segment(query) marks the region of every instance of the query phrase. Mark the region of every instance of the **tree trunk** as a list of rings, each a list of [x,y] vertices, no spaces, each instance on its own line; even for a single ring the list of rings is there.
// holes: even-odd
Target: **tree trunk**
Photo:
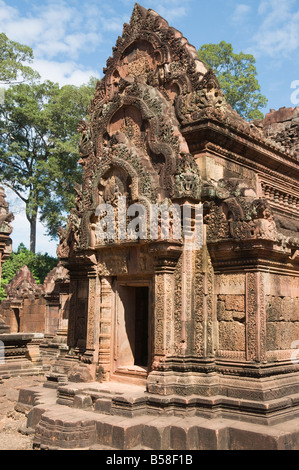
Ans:
[[[33,216],[32,216],[29,221],[30,223],[30,251],[34,253],[35,253],[36,249],[36,237],[37,215]]]

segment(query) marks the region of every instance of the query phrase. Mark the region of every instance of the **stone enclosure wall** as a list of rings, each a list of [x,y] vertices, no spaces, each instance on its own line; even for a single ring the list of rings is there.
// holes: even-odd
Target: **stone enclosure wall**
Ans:
[[[286,150],[291,151],[297,154],[297,158],[299,159],[299,107],[291,108],[284,107],[277,110],[271,110],[265,117],[263,121],[263,131],[267,137],[271,138],[276,142],[282,145]]]

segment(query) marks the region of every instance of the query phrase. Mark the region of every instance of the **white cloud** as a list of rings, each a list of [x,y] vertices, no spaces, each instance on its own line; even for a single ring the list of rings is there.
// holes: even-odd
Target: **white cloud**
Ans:
[[[0,1],[0,17],[2,22],[11,21],[11,19],[12,19],[18,15],[18,10],[5,4],[5,2],[1,0]]]
[[[179,18],[186,16],[190,5],[193,0],[145,0],[141,5],[148,9],[153,9],[164,18],[166,19],[169,24],[173,21]],[[122,0],[122,3],[129,7],[133,8],[135,1],[133,0]],[[194,8],[198,8],[198,0],[195,3]]]
[[[11,39],[30,46],[34,49],[34,54],[37,59],[52,58],[58,56],[72,58],[77,58],[79,53],[90,49],[94,50],[102,40],[101,32],[93,31],[82,32],[84,23],[84,14],[79,10],[62,2],[53,2],[41,7],[36,10],[33,9],[24,16],[16,9],[10,7],[2,0],[0,0],[0,29]],[[99,15],[97,20],[101,19],[101,15]]]
[[[127,21],[123,18],[111,17],[109,20],[105,21],[102,23],[102,27],[104,31],[112,32],[120,34],[122,31],[124,22]]]
[[[164,18],[166,19],[169,24],[179,18],[183,17],[187,15],[188,6],[191,2],[188,0],[184,0],[179,1],[177,0],[153,0],[150,8],[152,8]]]
[[[182,6],[173,8],[169,8],[166,6],[157,6],[156,10],[163,18],[167,18],[167,22],[171,25],[171,22],[186,15],[187,13],[186,8]]]
[[[55,0],[39,7],[33,7],[23,15],[20,11],[7,5],[4,0],[0,0],[0,29],[11,39],[30,46],[33,50],[35,59],[32,67],[40,73],[42,80],[49,80],[57,82],[61,85],[69,84],[80,85],[87,82],[91,75],[99,76],[99,72],[86,67],[80,64],[80,54],[94,52],[102,42],[103,38],[99,28],[99,23],[104,22],[98,6],[92,6],[90,10],[77,8],[62,1],[58,2]],[[107,28],[116,29],[116,21],[113,17],[111,26],[107,21]],[[86,29],[85,21],[91,25]]]
[[[291,57],[299,48],[299,8],[296,0],[262,0],[258,9],[258,13],[262,18],[261,24],[257,32],[253,38],[253,44],[252,51],[256,56],[265,55],[272,57]]]
[[[60,87],[61,86],[68,84],[79,86],[84,83],[87,83],[90,77],[93,76],[100,78],[98,71],[93,69],[86,69],[74,62],[69,61],[67,62],[62,62],[46,60],[34,60],[33,64],[33,68],[38,71],[41,76],[42,81],[44,80],[48,80],[59,83]]]
[[[237,23],[243,21],[250,12],[251,11],[251,7],[249,5],[245,4],[238,4],[235,9],[232,16],[232,20]]]

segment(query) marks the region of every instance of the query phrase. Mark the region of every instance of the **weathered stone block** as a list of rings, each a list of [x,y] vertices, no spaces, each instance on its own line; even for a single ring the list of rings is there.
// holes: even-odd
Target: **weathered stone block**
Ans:
[[[187,430],[181,427],[173,426],[171,426],[170,433],[170,445],[171,449],[176,450],[186,450],[188,449],[187,436]]]
[[[226,310],[232,310],[242,312],[246,311],[245,310],[245,296],[241,295],[226,295],[225,298],[225,306]]]
[[[287,449],[288,436],[284,435],[278,431],[272,431],[270,428],[267,433],[265,429],[261,429],[259,425],[252,425],[240,424],[239,426],[235,426],[229,429],[229,449],[240,450],[276,450]]]
[[[277,322],[268,322],[266,328],[266,347],[268,351],[281,349],[280,348],[280,333],[278,327],[279,326]]]
[[[291,349],[292,342],[299,340],[299,322],[268,322],[267,325],[267,350],[276,350]]]
[[[222,321],[219,324],[219,347],[220,349],[236,351],[245,351],[245,325],[239,322],[235,321],[230,321],[226,322]]]
[[[109,414],[111,410],[111,400],[102,398],[99,399],[95,401],[95,410],[96,412],[105,413]]]
[[[198,428],[198,450],[228,450],[228,429],[226,423],[219,420],[214,420],[208,425],[203,426],[199,425]]]
[[[142,438],[143,424],[140,422],[136,424],[133,422],[128,421],[126,425],[124,422],[121,426],[115,425],[113,428],[112,445],[118,449],[128,450],[142,444]]]
[[[299,340],[299,322],[284,322],[280,324],[280,333],[281,339],[280,348],[283,349],[291,349],[291,345],[293,341],[295,341]]]
[[[73,403],[74,408],[85,409],[91,408],[92,406],[92,400],[90,396],[86,395],[75,395]]]
[[[267,296],[267,305],[266,307],[267,321],[270,322],[278,321],[283,320],[282,308],[282,304],[283,298],[281,297],[271,296]]]
[[[219,300],[217,303],[217,317],[218,321],[228,321],[232,320],[232,316],[231,312],[228,312],[225,307],[225,302]]]

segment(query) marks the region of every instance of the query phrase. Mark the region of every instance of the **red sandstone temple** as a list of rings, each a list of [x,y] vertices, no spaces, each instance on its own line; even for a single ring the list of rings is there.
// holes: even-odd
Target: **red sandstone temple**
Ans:
[[[152,10],[147,10],[136,4],[130,21],[117,41],[91,104],[89,121],[79,123],[81,163],[83,170],[82,187],[76,187],[77,202],[62,233],[57,255],[70,274],[70,298],[68,332],[68,354],[57,363],[56,372],[70,381],[57,387],[57,411],[44,410],[35,431],[35,445],[44,448],[88,448],[95,444],[127,449],[137,446],[156,449],[245,448],[249,432],[256,448],[287,448],[289,437],[298,449],[297,417],[299,397],[299,369],[296,352],[299,336],[299,154],[292,135],[298,135],[298,109],[284,111],[291,119],[281,119],[274,112],[262,123],[246,122],[227,104],[214,74],[198,58],[196,50],[183,35]],[[97,209],[100,204],[115,204],[116,196],[124,196],[127,206],[137,204],[148,207],[159,202],[180,207],[203,205],[202,247],[190,251],[184,239],[147,238],[103,240],[98,237],[100,220]],[[65,422],[59,418],[59,409],[69,409]],[[69,419],[73,422],[72,436],[67,435]],[[23,405],[31,393],[23,392]],[[125,437],[118,439],[120,427]]]

